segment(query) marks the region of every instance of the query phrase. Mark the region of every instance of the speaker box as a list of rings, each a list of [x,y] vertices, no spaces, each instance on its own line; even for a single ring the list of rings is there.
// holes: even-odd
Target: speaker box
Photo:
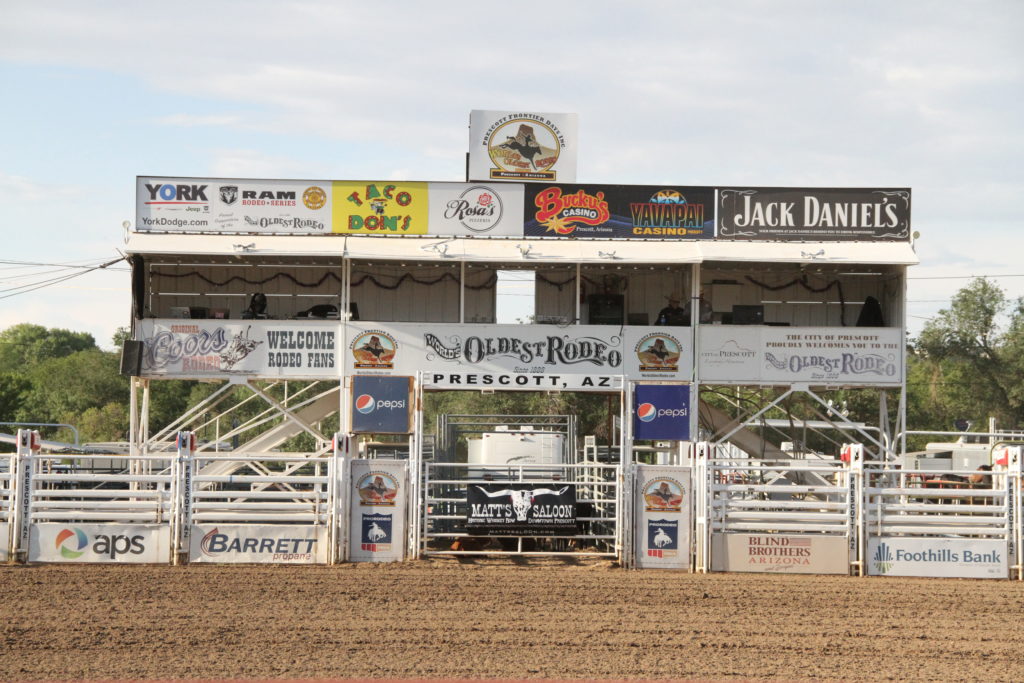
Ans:
[[[624,295],[603,294],[595,294],[588,297],[589,314],[587,324],[623,325]]]
[[[123,344],[120,362],[120,374],[124,376],[140,376],[142,361],[144,350],[144,343],[140,341],[126,340]]]

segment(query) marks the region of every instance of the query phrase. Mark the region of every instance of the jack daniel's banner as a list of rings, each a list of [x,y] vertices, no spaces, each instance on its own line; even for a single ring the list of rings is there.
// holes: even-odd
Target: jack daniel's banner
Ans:
[[[717,225],[717,239],[789,241],[905,241],[910,239],[911,193],[909,189],[839,189],[762,188],[724,188],[718,190]]]
[[[549,536],[573,535],[577,533],[575,485],[561,485],[557,482],[545,484],[511,483],[469,484],[467,491],[468,513],[466,527],[468,533],[482,535]]]

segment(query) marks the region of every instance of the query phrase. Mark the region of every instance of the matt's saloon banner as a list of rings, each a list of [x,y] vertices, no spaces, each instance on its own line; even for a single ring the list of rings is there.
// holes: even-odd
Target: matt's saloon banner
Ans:
[[[576,485],[558,485],[558,481],[550,484],[506,483],[480,484],[468,484],[467,489],[467,510],[466,528],[468,533],[480,535],[554,536],[576,535],[577,531],[576,510]]]
[[[635,514],[634,537],[636,563],[639,568],[689,569],[690,565],[691,519],[693,502],[691,478],[691,468],[683,467],[637,465],[635,480],[637,489]]]
[[[368,460],[357,459],[351,461],[349,498],[350,502],[349,546],[348,560],[355,562],[395,562],[405,559],[406,537],[406,512],[408,501],[408,474],[406,462],[380,459]]]
[[[713,188],[699,187],[633,186],[623,185],[545,185],[531,184],[526,187],[526,199],[524,235],[529,236],[563,238],[624,239],[652,239],[667,240],[712,238],[714,229],[713,208]]]
[[[509,112],[474,110],[470,114],[470,134],[469,179],[478,181],[499,180],[518,181],[529,180],[543,182],[575,182],[577,155],[577,115],[528,112]]]
[[[910,238],[911,193],[909,189],[846,189],[758,188],[719,188],[718,193],[718,224],[717,235],[719,239],[792,241],[904,241]]]

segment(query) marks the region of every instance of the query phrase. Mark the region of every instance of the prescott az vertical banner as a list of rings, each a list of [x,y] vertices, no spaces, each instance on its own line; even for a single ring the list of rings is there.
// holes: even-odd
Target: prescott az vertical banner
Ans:
[[[406,540],[406,514],[408,495],[408,474],[406,461],[375,459],[371,460],[357,459],[351,461],[350,495],[349,558],[351,562],[390,562],[401,561],[405,558]]]
[[[640,568],[688,569],[690,565],[692,499],[691,467],[636,465],[636,487],[634,523],[634,537],[636,565]]]

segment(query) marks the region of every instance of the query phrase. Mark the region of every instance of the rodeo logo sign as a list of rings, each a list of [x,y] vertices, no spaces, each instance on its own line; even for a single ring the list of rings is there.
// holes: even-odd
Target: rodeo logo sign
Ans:
[[[381,330],[370,330],[356,337],[350,345],[354,358],[354,369],[384,369],[389,370],[393,368],[398,345],[392,336]]]
[[[683,487],[681,483],[671,478],[658,478],[645,483],[643,491],[646,511],[657,511],[680,512],[683,501]]]
[[[663,333],[645,334],[633,348],[640,362],[640,372],[661,372],[674,373],[678,371],[678,365],[681,352],[679,342],[675,337]]]
[[[381,471],[370,471],[358,480],[356,487],[361,505],[380,506],[395,506],[399,487],[397,482],[391,474]]]

